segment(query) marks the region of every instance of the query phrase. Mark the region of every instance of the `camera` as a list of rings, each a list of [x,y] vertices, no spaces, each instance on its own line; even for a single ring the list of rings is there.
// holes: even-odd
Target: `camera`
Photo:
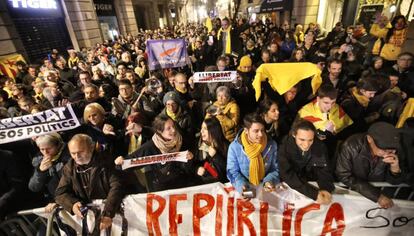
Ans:
[[[147,88],[149,92],[154,93],[154,94],[157,93],[158,88],[162,87],[162,84],[160,80],[156,78],[151,78],[147,80],[146,83],[145,82]]]
[[[209,115],[214,116],[218,115],[219,108],[218,107],[214,105],[210,105],[206,110],[206,111]]]

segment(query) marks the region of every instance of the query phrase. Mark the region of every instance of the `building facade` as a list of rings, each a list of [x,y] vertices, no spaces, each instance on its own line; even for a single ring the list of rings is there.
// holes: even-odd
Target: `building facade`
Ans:
[[[110,40],[119,35],[137,34],[139,29],[153,29],[173,26],[178,22],[177,18],[183,17],[181,13],[185,8],[183,2],[179,0],[174,1],[160,0],[46,0],[0,0],[0,57],[17,53],[23,55],[28,62],[34,63],[38,60],[45,57],[54,48],[61,52],[65,52],[69,47],[79,50],[83,47],[91,47],[106,40]]]

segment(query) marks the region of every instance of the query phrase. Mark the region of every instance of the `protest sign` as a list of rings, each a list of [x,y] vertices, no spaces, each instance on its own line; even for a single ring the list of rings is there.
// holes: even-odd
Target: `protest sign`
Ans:
[[[395,206],[389,209],[382,209],[375,203],[354,192],[342,189],[340,193],[333,194],[333,202],[328,205],[321,205],[288,187],[278,188],[275,192],[267,193],[259,187],[255,198],[248,201],[241,199],[231,186],[227,186],[219,183],[145,194],[129,195],[124,200],[124,216],[118,215],[114,218],[112,228],[112,235],[119,235],[123,232],[129,235],[257,235],[265,236],[270,235],[377,235],[412,235],[414,208],[413,202],[401,200],[394,200]],[[73,217],[80,226],[82,221]]]
[[[235,71],[214,71],[210,72],[198,72],[194,73],[193,77],[194,83],[202,83],[221,82],[232,82],[236,80],[237,76],[237,72]]]
[[[71,105],[67,105],[66,107],[57,107],[47,110],[33,114],[25,115],[17,117],[9,118],[4,119],[0,120],[0,144],[12,142],[29,138],[55,132],[73,129],[80,125]]]
[[[124,170],[130,168],[144,165],[160,163],[164,163],[174,161],[183,162],[187,162],[187,158],[188,151],[181,151],[183,152],[178,152],[170,153],[141,157],[125,160],[124,161],[122,165],[122,169]]]
[[[166,40],[147,40],[148,63],[149,69],[152,70],[168,68],[172,68],[186,66],[188,59],[188,55],[185,40],[183,39],[170,39]]]

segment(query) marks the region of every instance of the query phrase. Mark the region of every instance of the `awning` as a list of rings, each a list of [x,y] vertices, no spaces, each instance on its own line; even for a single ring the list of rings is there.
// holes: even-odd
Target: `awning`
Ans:
[[[288,11],[292,10],[293,4],[293,0],[264,0],[261,5],[260,8],[260,13],[274,12],[277,11]]]

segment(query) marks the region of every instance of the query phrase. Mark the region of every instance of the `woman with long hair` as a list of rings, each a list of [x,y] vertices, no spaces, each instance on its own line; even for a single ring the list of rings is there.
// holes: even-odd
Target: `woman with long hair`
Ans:
[[[160,114],[155,119],[153,122],[153,126],[154,134],[150,140],[144,144],[136,151],[125,157],[120,156],[115,161],[115,165],[122,165],[125,159],[130,159],[155,155],[173,153],[188,150],[183,136],[179,133],[173,120],[166,115]],[[137,171],[137,176],[139,183],[145,187],[148,192],[160,191],[170,189],[185,187],[189,186],[192,182],[188,180],[192,169],[192,163],[190,162],[185,163],[179,162],[167,162],[163,164],[154,164],[141,166],[142,170]],[[194,157],[191,152],[188,152],[187,159],[190,160]]]
[[[270,99],[266,98],[259,103],[258,114],[262,117],[265,122],[265,127],[267,135],[271,137],[273,140],[278,141],[279,135],[278,125],[279,117],[279,108],[277,103]]]
[[[227,154],[229,144],[228,140],[224,137],[219,120],[215,117],[211,117],[204,120],[201,127],[200,137],[198,145],[198,151],[195,160],[196,164],[196,174],[199,176],[202,183],[210,183],[219,181],[223,183],[227,182],[226,172]]]

